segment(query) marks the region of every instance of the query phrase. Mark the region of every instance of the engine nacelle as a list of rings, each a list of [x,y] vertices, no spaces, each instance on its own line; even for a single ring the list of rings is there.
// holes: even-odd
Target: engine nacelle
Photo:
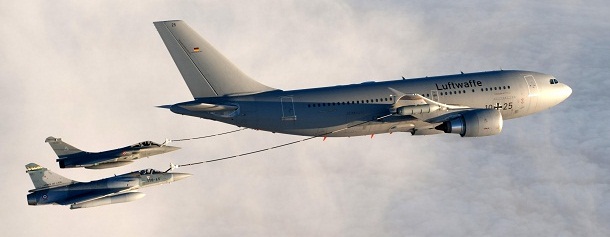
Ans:
[[[458,117],[443,123],[435,128],[443,131],[446,133],[455,133],[459,134],[463,137],[477,137],[495,135],[501,132],[503,125],[503,119],[500,111],[489,109],[479,109],[465,112]]]

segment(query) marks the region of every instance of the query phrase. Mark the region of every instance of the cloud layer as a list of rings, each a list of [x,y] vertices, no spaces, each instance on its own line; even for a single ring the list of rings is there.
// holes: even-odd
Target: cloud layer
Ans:
[[[5,137],[2,148],[4,182],[0,185],[4,194],[0,215],[9,236],[117,235],[162,236],[240,235],[283,236],[525,236],[609,236],[610,209],[609,196],[610,169],[608,141],[610,130],[604,123],[610,114],[605,108],[609,87],[610,24],[606,19],[610,9],[603,1],[574,2],[488,1],[405,2],[401,1],[293,1],[245,3],[241,1],[214,1],[192,2],[159,1],[142,4],[119,1],[101,1],[92,3],[35,1],[30,3],[7,2],[1,10],[0,92],[4,109],[0,131]],[[190,94],[151,22],[169,19],[183,19],[248,74],[273,88],[292,89],[393,79],[500,69],[522,69],[550,73],[573,88],[574,94],[561,105],[533,116],[506,121],[503,133],[492,137],[469,139],[448,135],[412,137],[408,134],[316,140],[251,156],[199,166],[180,168],[194,176],[181,182],[143,190],[148,196],[138,202],[72,211],[60,206],[28,207],[24,195],[33,187],[23,165],[34,161],[72,179],[85,181],[144,168],[166,169],[168,162],[186,163],[232,155],[299,139],[298,137],[250,130],[217,138],[177,144],[184,149],[113,170],[58,170],[53,152],[43,140],[48,136],[57,136],[84,150],[98,151],[147,140],[198,136],[233,130],[233,126],[177,115],[153,106],[190,100]]]

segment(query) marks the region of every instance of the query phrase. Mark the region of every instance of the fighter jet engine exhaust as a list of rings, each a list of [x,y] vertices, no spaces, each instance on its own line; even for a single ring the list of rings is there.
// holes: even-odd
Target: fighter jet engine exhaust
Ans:
[[[477,137],[494,135],[498,134],[502,131],[503,123],[503,119],[500,111],[489,109],[478,109],[469,111],[462,114],[458,117],[444,122],[434,128],[443,131],[446,133],[456,133],[463,137]]]

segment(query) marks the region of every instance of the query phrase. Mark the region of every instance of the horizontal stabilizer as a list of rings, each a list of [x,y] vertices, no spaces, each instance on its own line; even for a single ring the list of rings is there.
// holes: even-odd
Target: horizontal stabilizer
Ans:
[[[237,106],[229,105],[219,105],[215,104],[199,103],[189,103],[185,104],[181,104],[176,106],[192,111],[201,112],[217,112],[234,111],[238,109],[238,107]]]

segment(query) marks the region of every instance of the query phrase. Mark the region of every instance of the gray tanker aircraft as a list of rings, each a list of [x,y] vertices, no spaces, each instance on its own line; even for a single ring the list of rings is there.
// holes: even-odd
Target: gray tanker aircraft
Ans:
[[[507,70],[484,72],[379,82],[366,82],[358,84],[285,91],[266,86],[245,75],[182,20],[153,22],[195,100],[167,106],[174,113],[213,120],[242,127],[281,133],[307,136],[344,137],[396,132],[409,132],[413,135],[425,135],[443,133],[459,134],[463,137],[475,137],[493,135],[501,132],[504,120],[530,115],[553,107],[569,97],[572,92],[570,87],[560,82],[552,75],[529,71]]]
[[[49,143],[51,147],[58,156],[56,160],[59,164],[60,168],[76,168],[83,167],[89,169],[100,169],[111,168],[126,165],[131,163],[135,160],[140,158],[152,156],[177,150],[179,147],[168,146],[164,144],[158,144],[151,141],[145,141],[133,145],[111,150],[99,152],[86,152],[72,146],[62,141],[61,138],[49,137],[44,141]]]
[[[26,164],[26,171],[29,175],[35,187],[27,196],[28,205],[49,205],[47,204],[71,205],[69,209],[86,208],[104,205],[128,202],[140,199],[146,195],[143,193],[133,191],[135,190],[151,186],[173,182],[189,177],[192,174],[163,172],[151,169],[136,171],[120,175],[89,182],[80,182],[69,179],[54,173],[47,169],[35,163]]]

